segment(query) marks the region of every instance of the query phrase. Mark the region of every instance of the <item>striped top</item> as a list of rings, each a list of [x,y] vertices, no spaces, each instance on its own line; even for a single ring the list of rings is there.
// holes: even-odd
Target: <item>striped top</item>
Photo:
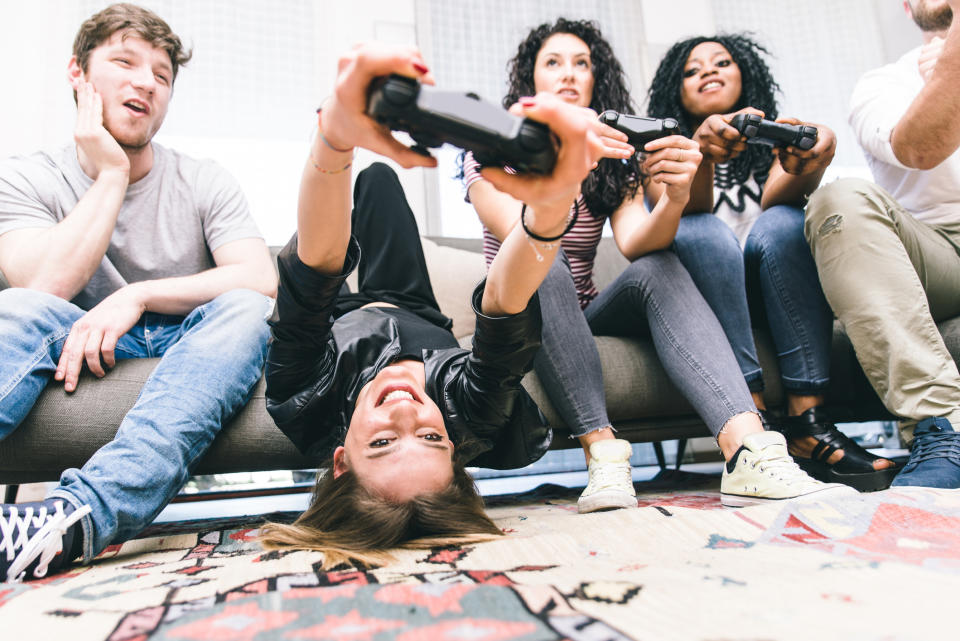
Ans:
[[[588,209],[581,192],[574,206],[579,208],[579,216],[574,226],[561,240],[561,246],[569,261],[581,309],[585,307],[599,294],[593,282],[593,270],[597,247],[601,238],[605,217],[595,217]],[[465,155],[463,166],[464,182],[467,192],[466,199],[469,203],[469,189],[472,184],[483,179],[480,173],[480,166],[473,157],[472,152]],[[484,257],[488,268],[499,249],[501,243],[485,226],[483,231],[484,245]]]

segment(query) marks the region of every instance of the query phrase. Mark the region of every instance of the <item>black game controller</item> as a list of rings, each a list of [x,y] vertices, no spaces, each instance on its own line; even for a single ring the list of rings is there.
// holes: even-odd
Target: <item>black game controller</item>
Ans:
[[[808,150],[813,147],[817,139],[818,131],[816,127],[805,125],[795,125],[780,123],[764,119],[755,114],[737,114],[729,124],[735,128],[752,144],[763,144],[776,147],[794,146],[802,150]]]
[[[520,172],[547,174],[554,168],[556,153],[549,128],[544,124],[512,114],[497,105],[470,94],[438,90],[415,79],[394,74],[374,79],[368,98],[367,113],[376,120],[392,129],[409,133],[418,146],[413,148],[427,154],[426,147],[438,147],[446,143],[472,151],[476,160],[483,166],[508,166]]]
[[[670,118],[661,119],[648,117],[643,117],[619,113],[613,110],[606,110],[599,115],[600,121],[620,131],[628,136],[628,141],[638,152],[643,150],[645,144],[656,139],[680,133],[677,120]]]

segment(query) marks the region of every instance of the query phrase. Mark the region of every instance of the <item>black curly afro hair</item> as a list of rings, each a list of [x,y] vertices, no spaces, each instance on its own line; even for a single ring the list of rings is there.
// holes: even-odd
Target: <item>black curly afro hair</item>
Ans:
[[[779,113],[775,94],[781,89],[772,76],[762,54],[769,54],[768,50],[746,34],[720,34],[713,36],[695,37],[675,43],[662,58],[648,92],[648,116],[661,118],[671,117],[676,119],[684,136],[691,136],[697,123],[684,109],[681,99],[684,68],[691,51],[700,44],[707,42],[716,42],[728,50],[741,73],[742,89],[739,100],[731,111],[735,111],[748,106],[761,110],[767,119],[775,119]],[[747,150],[732,161],[715,169],[715,184],[723,190],[745,182],[753,175],[760,186],[765,183],[773,158],[772,151],[764,145],[749,145]]]

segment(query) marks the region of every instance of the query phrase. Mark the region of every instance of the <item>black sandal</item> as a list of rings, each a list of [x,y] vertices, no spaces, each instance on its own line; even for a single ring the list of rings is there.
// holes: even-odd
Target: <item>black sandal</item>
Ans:
[[[821,407],[814,407],[797,416],[784,416],[775,422],[788,441],[805,437],[812,437],[818,441],[813,450],[811,458],[793,457],[797,464],[812,477],[824,482],[842,483],[863,492],[869,492],[887,489],[900,469],[896,464],[881,470],[874,470],[873,462],[882,458],[870,453],[838,429]],[[840,460],[833,464],[826,462],[839,449],[845,453]]]

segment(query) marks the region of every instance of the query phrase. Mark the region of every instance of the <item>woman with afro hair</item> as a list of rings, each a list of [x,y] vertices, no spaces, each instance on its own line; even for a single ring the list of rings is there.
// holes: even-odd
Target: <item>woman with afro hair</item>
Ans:
[[[823,295],[803,230],[804,208],[808,196],[816,189],[835,152],[836,137],[828,127],[817,124],[818,140],[810,150],[751,144],[729,123],[737,113],[751,113],[784,123],[809,125],[793,118],[778,118],[776,93],[780,90],[762,56],[768,51],[745,34],[689,38],[673,45],[662,58],[649,90],[648,116],[676,118],[682,132],[697,142],[703,157],[672,246],[722,325],[765,425],[786,435],[790,453],[807,472],[820,480],[841,482],[865,491],[887,488],[896,472],[893,462],[872,455],[838,430],[824,409],[824,393],[829,384],[829,362],[833,315]],[[757,319],[766,318],[776,349],[787,402],[782,417],[767,412],[763,395],[764,384],[750,321],[750,303]],[[647,199],[657,199],[664,189],[654,182],[647,190]]]
[[[561,249],[538,292],[543,316],[542,345],[533,364],[554,407],[585,450],[590,479],[577,504],[580,512],[636,506],[630,464],[631,444],[615,437],[606,409],[601,365],[593,335],[643,336],[651,339],[668,376],[690,402],[716,437],[727,461],[721,486],[723,504],[734,506],[827,493],[848,488],[820,483],[803,473],[788,456],[783,436],[766,434],[721,326],[676,255],[669,250],[701,159],[699,145],[686,136],[673,135],[648,143],[641,163],[635,154],[626,159],[603,158],[583,183],[569,215],[568,229],[562,239],[527,235],[532,253],[560,244]],[[634,113],[622,67],[595,22],[559,19],[554,24],[543,24],[530,31],[509,63],[509,90],[502,104],[508,108],[534,94],[552,93],[567,102],[598,113],[606,109]],[[526,204],[492,188],[469,153],[463,165],[467,195],[484,226],[484,250],[488,266],[499,251],[502,240],[523,223]],[[593,262],[604,224],[609,219],[617,247],[631,263],[610,286],[599,293],[593,283]],[[644,205],[641,179],[660,188],[648,211]]]

